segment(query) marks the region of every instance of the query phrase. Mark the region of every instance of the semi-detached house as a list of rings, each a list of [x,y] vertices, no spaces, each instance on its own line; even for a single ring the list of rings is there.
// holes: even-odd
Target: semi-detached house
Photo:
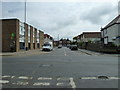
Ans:
[[[108,44],[111,43],[117,46],[120,46],[120,15],[119,15],[114,19],[107,25],[103,28],[101,28],[101,30],[102,40],[104,44]]]
[[[74,40],[76,40],[78,42],[90,42],[88,41],[96,42],[101,40],[101,32],[83,32],[83,33],[75,37],[74,36]]]

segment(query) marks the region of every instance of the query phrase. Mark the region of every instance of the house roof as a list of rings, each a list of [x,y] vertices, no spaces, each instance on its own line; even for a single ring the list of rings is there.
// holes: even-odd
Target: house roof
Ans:
[[[108,24],[103,28],[102,27],[101,31],[115,24],[119,24],[118,23],[120,24],[120,14]]]
[[[87,38],[100,38],[101,36],[101,32],[83,32],[84,37]]]

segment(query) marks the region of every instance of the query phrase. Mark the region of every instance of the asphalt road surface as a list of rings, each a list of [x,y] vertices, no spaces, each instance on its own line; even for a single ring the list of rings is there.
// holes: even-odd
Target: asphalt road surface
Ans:
[[[118,57],[110,55],[109,56],[103,55],[89,55],[80,51],[81,50],[76,51],[72,51],[65,47],[64,47],[60,49],[56,48],[52,51],[48,53],[38,55],[22,56],[15,56],[3,57],[2,62],[2,69],[3,73],[1,77],[0,83],[3,84],[3,88],[118,88]]]

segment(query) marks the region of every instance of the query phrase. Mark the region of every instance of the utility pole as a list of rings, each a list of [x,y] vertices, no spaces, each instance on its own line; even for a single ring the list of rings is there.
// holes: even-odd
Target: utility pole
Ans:
[[[26,22],[26,0],[25,1],[25,24]]]
[[[58,35],[58,46],[59,44],[59,33]]]
[[[25,6],[24,19],[24,25],[25,31],[24,36],[25,48],[26,52],[27,51],[26,40],[26,0],[25,1]]]

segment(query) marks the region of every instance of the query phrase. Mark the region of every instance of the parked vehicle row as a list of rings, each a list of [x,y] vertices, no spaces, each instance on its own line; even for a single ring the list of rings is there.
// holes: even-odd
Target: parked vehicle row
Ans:
[[[78,49],[77,45],[70,45],[66,47],[70,48],[68,49],[74,50],[78,50]]]

